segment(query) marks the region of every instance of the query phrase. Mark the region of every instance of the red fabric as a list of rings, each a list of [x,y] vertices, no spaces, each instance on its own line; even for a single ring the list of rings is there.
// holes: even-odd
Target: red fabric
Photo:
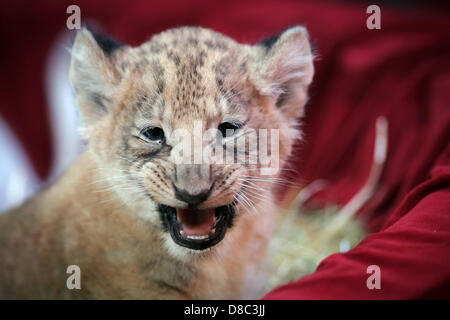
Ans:
[[[45,177],[50,172],[52,148],[47,116],[43,77],[48,52],[58,33],[65,28],[66,8],[72,3],[80,6],[83,21],[96,20],[109,32],[124,42],[138,44],[154,34],[168,28],[183,25],[199,25],[212,28],[241,41],[253,43],[295,24],[305,24],[317,46],[316,76],[310,91],[311,97],[304,122],[305,138],[294,157],[293,166],[301,172],[296,178],[306,184],[319,178],[327,180],[327,188],[312,200],[322,204],[326,202],[345,203],[359,190],[367,178],[372,159],[375,119],[382,114],[389,120],[389,142],[387,162],[378,192],[359,215],[374,232],[354,249],[345,254],[336,254],[324,260],[314,274],[267,294],[267,299],[340,298],[450,298],[450,150],[450,21],[448,11],[423,8],[400,10],[381,5],[382,30],[368,30],[365,26],[367,15],[365,11],[368,4],[345,4],[329,1],[256,0],[252,1],[169,1],[153,3],[144,0],[95,2],[81,1],[13,2],[0,4],[0,41],[2,45],[0,52],[0,115],[7,120],[24,145],[41,177]],[[381,290],[367,290],[367,265],[378,264],[381,269]]]
[[[374,233],[365,238],[357,247],[344,254],[335,254],[322,261],[314,274],[277,289],[267,295],[265,299],[395,299],[418,298],[450,298],[450,46],[449,17],[428,19],[425,14],[421,18],[400,14],[383,21],[382,30],[374,34],[367,31],[351,32],[351,38],[344,37],[329,51],[318,55],[325,61],[320,66],[312,92],[312,98],[305,121],[306,141],[298,154],[303,160],[299,166],[306,183],[318,178],[327,179],[328,187],[314,201],[345,203],[359,190],[367,178],[372,158],[375,119],[380,115],[385,115],[389,122],[388,155],[379,190],[361,213],[360,218],[364,219]],[[381,272],[381,289],[369,290],[366,285],[367,269],[371,265],[379,265]]]
[[[344,254],[335,254],[322,261],[315,273],[296,282],[282,286],[268,294],[264,299],[438,299],[450,299],[450,158],[448,154],[444,160],[446,164],[444,172],[438,174],[416,188],[408,194],[394,214],[390,222],[381,231],[369,235],[355,248]],[[380,266],[381,289],[368,290],[366,282],[371,273],[367,274],[367,268],[372,265]]]

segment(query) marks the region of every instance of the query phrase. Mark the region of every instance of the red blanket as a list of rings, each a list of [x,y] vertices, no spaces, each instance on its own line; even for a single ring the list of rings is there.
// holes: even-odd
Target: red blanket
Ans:
[[[76,2],[81,8],[82,20],[95,19],[120,40],[136,45],[153,34],[171,27],[183,25],[198,25],[213,28],[238,40],[252,43],[294,24],[305,24],[317,46],[316,77],[310,91],[311,98],[304,121],[305,138],[294,158],[294,166],[299,169],[301,180],[305,184],[319,178],[327,180],[327,189],[316,197],[315,201],[345,203],[360,189],[368,175],[372,160],[375,119],[381,114],[389,120],[389,143],[387,160],[380,187],[372,200],[360,212],[359,217],[365,220],[373,233],[354,249],[344,254],[336,254],[324,260],[314,274],[282,287],[268,294],[267,299],[352,298],[450,298],[450,21],[448,12],[423,8],[419,10],[391,8],[381,5],[381,30],[367,30],[366,25],[366,5],[344,5],[333,2],[260,0],[256,1],[169,1],[153,4],[148,1],[108,1],[104,5],[85,0]],[[51,148],[43,81],[44,67],[49,48],[66,23],[66,8],[73,1],[56,1],[52,5],[41,2],[18,1],[0,4],[1,40],[0,113],[9,123],[24,145],[41,177],[46,177],[51,165]],[[366,285],[369,265],[378,265],[381,273],[381,289],[369,290]]]

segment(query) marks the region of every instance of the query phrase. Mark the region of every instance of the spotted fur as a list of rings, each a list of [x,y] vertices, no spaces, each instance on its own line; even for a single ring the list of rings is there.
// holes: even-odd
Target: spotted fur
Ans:
[[[255,45],[240,44],[225,36],[208,29],[185,27],[169,30],[157,35],[138,47],[133,47],[100,37],[87,30],[78,32],[73,48],[70,74],[83,123],[82,131],[88,143],[87,149],[60,180],[20,207],[0,217],[0,298],[256,298],[262,293],[264,257],[273,226],[274,202],[272,194],[273,184],[263,180],[252,183],[255,190],[242,197],[243,183],[247,176],[257,176],[259,164],[175,164],[172,150],[178,141],[173,132],[181,127],[193,133],[195,123],[200,121],[204,129],[217,128],[222,121],[238,121],[243,124],[243,132],[252,128],[280,129],[280,166],[284,164],[291,152],[292,144],[300,136],[296,120],[302,115],[313,73],[312,55],[306,31],[303,27],[291,28],[277,37]],[[176,198],[173,184],[195,193],[213,186],[212,193],[200,208],[218,207],[232,203],[236,206],[236,220],[223,241],[207,251],[194,252],[175,244],[167,233],[159,216],[158,206],[185,207],[185,203]],[[75,264],[82,269],[82,290],[66,289],[66,267]],[[166,139],[159,143],[146,141],[142,137],[142,130],[150,126],[162,127]]]

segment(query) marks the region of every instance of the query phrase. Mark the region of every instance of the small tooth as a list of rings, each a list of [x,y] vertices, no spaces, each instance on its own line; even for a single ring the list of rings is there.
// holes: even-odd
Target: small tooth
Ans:
[[[183,235],[185,234],[184,230],[180,230],[180,234]]]
[[[208,238],[208,236],[206,235],[188,235],[187,237],[188,239],[201,240]]]
[[[214,227],[211,232],[213,235],[216,231],[216,229]]]

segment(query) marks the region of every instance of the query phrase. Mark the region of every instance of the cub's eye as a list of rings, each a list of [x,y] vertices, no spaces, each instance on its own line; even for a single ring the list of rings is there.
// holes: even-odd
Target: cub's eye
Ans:
[[[164,141],[165,136],[164,133],[163,129],[162,129],[158,127],[152,127],[142,130],[141,135],[145,137],[147,140],[154,141]]]
[[[228,137],[233,136],[236,132],[238,130],[242,127],[242,125],[238,123],[226,122],[224,122],[219,125],[218,129],[221,133],[223,138],[224,137]]]

